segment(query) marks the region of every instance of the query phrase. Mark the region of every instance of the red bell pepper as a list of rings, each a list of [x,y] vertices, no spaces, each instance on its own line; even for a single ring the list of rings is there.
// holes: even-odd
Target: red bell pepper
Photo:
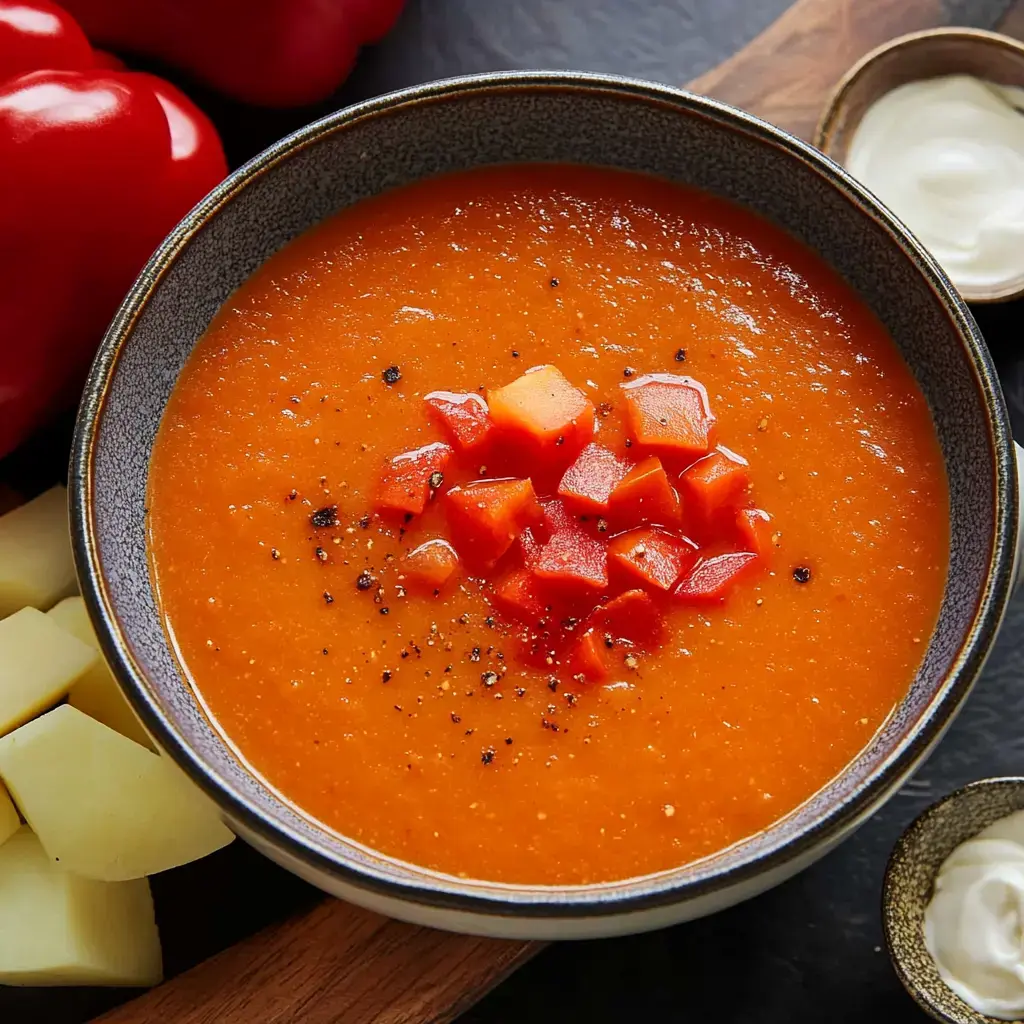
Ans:
[[[598,513],[607,511],[610,495],[631,467],[613,452],[601,445],[591,442],[584,449],[562,477],[557,492],[558,496],[583,512]]]
[[[227,171],[221,144],[210,121],[177,89],[153,76],[110,69],[107,57],[97,57],[69,15],[46,0],[0,0],[0,323],[0,457],[15,447],[55,405],[73,400],[100,337],[135,276],[164,235]]]
[[[296,106],[316,102],[329,96],[349,74],[361,45],[378,41],[391,29],[403,5],[403,0],[158,0],[65,0],[65,6],[78,19],[91,39],[115,50],[144,54],[180,68],[215,89],[244,102],[276,107]]]
[[[445,470],[453,453],[451,447],[440,441],[394,456],[382,469],[377,491],[376,502],[379,511],[403,513],[410,516],[422,514],[430,498],[442,484]]]

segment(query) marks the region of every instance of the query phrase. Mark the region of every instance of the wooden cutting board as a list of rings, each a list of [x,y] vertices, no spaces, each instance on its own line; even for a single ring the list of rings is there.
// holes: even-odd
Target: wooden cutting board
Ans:
[[[309,913],[259,933],[99,1019],[97,1024],[271,1024],[430,1024],[452,1020],[542,947],[543,943],[494,940],[455,935],[399,923],[337,900],[326,900]],[[846,69],[875,46],[904,33],[952,23],[943,0],[798,0],[773,24],[730,59],[688,84],[690,89],[746,109],[806,139],[811,136],[829,91]],[[1024,0],[1014,0],[998,29],[1024,39]]]

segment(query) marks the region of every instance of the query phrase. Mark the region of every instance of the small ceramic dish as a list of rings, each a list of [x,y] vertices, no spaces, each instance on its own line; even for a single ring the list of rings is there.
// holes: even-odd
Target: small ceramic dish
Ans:
[[[1000,34],[971,28],[944,28],[913,33],[896,38],[870,52],[851,68],[838,83],[827,101],[813,140],[815,146],[844,167],[850,143],[867,109],[883,95],[897,87],[913,81],[953,74],[967,74],[1000,84],[1024,87],[1024,43]],[[960,288],[967,302],[992,302],[1009,300],[1024,295],[1024,274],[995,285]]]
[[[973,1010],[942,981],[935,963],[925,945],[923,927],[924,911],[931,897],[934,880],[942,864],[955,848],[1001,818],[1024,808],[1024,776],[980,780],[957,790],[931,806],[915,820],[898,841],[890,858],[883,887],[883,923],[888,949],[897,974],[910,995],[931,1017],[946,1024],[1000,1024],[997,1019]]]

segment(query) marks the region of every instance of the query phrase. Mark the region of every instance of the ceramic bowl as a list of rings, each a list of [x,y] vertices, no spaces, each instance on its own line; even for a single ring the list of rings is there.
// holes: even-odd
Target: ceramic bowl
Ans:
[[[894,39],[870,52],[849,70],[836,86],[828,100],[814,136],[814,145],[840,164],[844,164],[850,143],[866,111],[882,95],[908,82],[952,74],[967,74],[1001,84],[1024,87],[1024,43],[1005,35],[972,28],[942,28],[909,34]],[[995,285],[983,285],[960,288],[967,302],[1003,301],[1024,296],[1024,274]]]
[[[890,859],[883,888],[883,916],[887,947],[900,980],[919,1005],[936,1020],[949,1024],[1006,1024],[972,1009],[943,982],[924,942],[923,918],[939,868],[956,847],[999,819],[1024,808],[1024,777],[979,780],[954,792],[931,806],[910,826],[897,843]]]
[[[395,917],[444,928],[512,937],[557,938],[617,934],[658,927],[718,910],[783,880],[834,846],[895,790],[933,746],[973,684],[993,641],[1012,586],[1019,515],[1014,456],[1007,415],[991,361],[967,308],[938,267],[898,222],[861,187],[821,154],[778,129],[714,101],[663,87],[606,76],[527,72],[479,76],[425,85],[345,109],[291,135],[230,176],[179,225],[142,272],[101,345],[80,410],[71,468],[73,534],[82,587],[107,657],[134,707],[159,744],[218,802],[232,828],[271,858],[329,892]],[[928,397],[946,463],[951,493],[951,565],[939,620],[909,693],[861,754],[824,789],[776,825],[703,861],[652,876],[578,887],[515,886],[446,876],[387,857],[324,830],[291,807],[247,769],[205,715],[180,671],[160,622],[146,560],[146,481],[150,452],[165,403],[190,351],[221,304],[267,257],[318,221],[351,203],[424,177],[488,163],[560,160],[648,172],[724,195],[781,224],[838,269],[885,323]]]

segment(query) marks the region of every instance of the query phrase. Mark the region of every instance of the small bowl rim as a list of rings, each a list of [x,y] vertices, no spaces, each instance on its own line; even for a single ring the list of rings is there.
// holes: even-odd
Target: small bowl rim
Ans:
[[[999,32],[969,27],[946,26],[912,32],[894,38],[872,49],[849,68],[834,86],[827,97],[813,135],[813,145],[831,159],[837,162],[832,143],[838,120],[848,97],[857,83],[874,72],[879,62],[897,50],[919,46],[934,40],[958,40],[981,48],[994,46],[1019,57],[1024,74],[1024,42]],[[1024,272],[998,285],[979,288],[966,287],[958,290],[967,302],[979,304],[991,304],[1011,301],[1024,295]]]
[[[1024,790],[1024,776],[995,776],[976,780],[961,786],[928,805],[900,834],[888,858],[882,885],[882,910],[883,930],[887,952],[896,974],[904,988],[921,1009],[937,1020],[949,1024],[958,1023],[935,1005],[896,949],[894,918],[892,908],[896,901],[893,890],[897,879],[912,859],[911,846],[927,833],[935,817],[946,807],[981,789],[1000,787]],[[1007,1022],[976,1011],[946,985],[950,993],[962,1003],[966,1011],[973,1016],[978,1024],[1007,1024]],[[987,825],[960,841],[965,842],[979,834]],[[990,824],[1001,819],[995,817]]]
[[[102,341],[87,382],[73,440],[69,480],[74,555],[84,597],[105,654],[134,710],[160,744],[216,803],[249,834],[296,859],[306,870],[420,907],[448,908],[483,915],[558,920],[617,916],[689,902],[782,870],[848,833],[878,807],[933,748],[971,690],[992,645],[1010,593],[1018,526],[1018,497],[1009,420],[992,360],[965,304],[933,258],[873,196],[837,164],[806,143],[755,116],[712,99],[667,86],[619,76],[573,71],[517,71],[476,74],[426,83],[343,108],[284,137],[233,172],[185,217],[151,258],[132,287]],[[582,886],[509,885],[442,875],[427,878],[425,868],[414,882],[399,881],[303,837],[284,824],[269,819],[259,806],[227,788],[145,691],[145,673],[137,663],[118,620],[99,557],[93,523],[93,447],[99,443],[99,424],[114,371],[134,324],[168,270],[186,248],[192,236],[242,190],[280,162],[324,136],[411,104],[456,99],[481,92],[538,89],[614,95],[625,101],[655,103],[714,122],[724,130],[744,132],[813,167],[857,207],[877,221],[915,266],[943,305],[963,347],[985,408],[996,484],[993,500],[993,542],[981,595],[947,672],[915,724],[856,789],[833,803],[802,830],[729,867],[680,879],[692,864],[653,875]],[[378,854],[386,863],[403,864],[398,858]]]

